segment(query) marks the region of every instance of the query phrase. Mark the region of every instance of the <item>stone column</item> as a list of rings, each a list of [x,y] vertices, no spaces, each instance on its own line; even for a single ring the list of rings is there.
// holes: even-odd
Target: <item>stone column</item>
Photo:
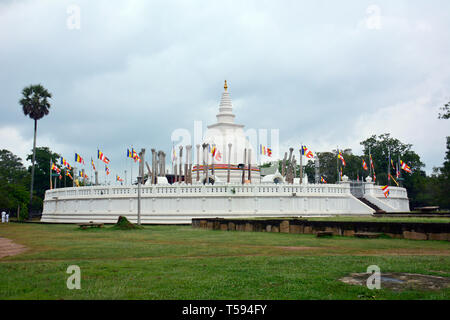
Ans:
[[[230,178],[231,162],[231,153],[232,143],[228,143],[228,166],[227,179],[227,183],[230,183]]]
[[[289,148],[289,157],[288,164],[287,175],[287,179],[288,183],[293,183],[292,170],[292,163],[293,147]]]
[[[286,163],[287,157],[287,153],[286,151],[282,162],[282,170],[281,174],[284,178],[286,175]]]
[[[320,166],[319,159],[317,155],[316,155],[314,159],[315,167],[315,183],[318,184],[320,180],[320,171],[319,173]]]
[[[188,145],[187,147],[186,145],[187,157],[187,171],[186,169],[188,180],[187,178],[187,183],[192,184],[192,145]]]
[[[293,155],[293,161],[292,159],[293,163],[293,181],[296,177],[296,169],[297,161],[295,157],[295,155]]]
[[[189,174],[188,170],[189,166],[189,155],[190,147],[188,144],[186,147],[186,152],[185,169],[185,183],[188,184],[189,182]]]
[[[161,174],[160,172],[161,176],[163,176],[164,178],[165,174],[165,154],[162,150],[161,152],[161,158],[162,156],[161,166]]]
[[[151,149],[152,155],[152,171],[151,184],[156,184],[156,154],[155,149]]]

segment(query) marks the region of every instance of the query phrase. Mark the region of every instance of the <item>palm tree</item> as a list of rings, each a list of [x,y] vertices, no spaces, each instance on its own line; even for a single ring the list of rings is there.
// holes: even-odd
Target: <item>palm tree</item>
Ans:
[[[34,134],[33,151],[32,164],[31,181],[30,192],[29,215],[29,220],[31,216],[30,212],[31,208],[33,193],[34,176],[35,166],[36,143],[37,121],[42,118],[49,113],[50,103],[47,101],[53,96],[40,84],[36,85],[31,85],[24,88],[22,92],[23,98],[19,102],[22,106],[24,115],[29,117],[34,120]]]

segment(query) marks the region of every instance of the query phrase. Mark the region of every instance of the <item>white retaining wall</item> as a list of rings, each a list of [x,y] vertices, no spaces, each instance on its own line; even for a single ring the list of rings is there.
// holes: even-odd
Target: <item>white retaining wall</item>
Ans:
[[[349,184],[345,183],[338,185],[329,184],[287,185],[272,184],[236,185],[175,185],[141,186],[141,223],[179,224],[190,223],[192,218],[213,217],[231,218],[236,217],[255,217],[322,216],[341,214],[371,214],[375,211],[351,195]],[[91,187],[66,188],[47,190],[45,196],[42,222],[65,223],[76,223],[92,221],[106,223],[115,223],[119,215],[123,215],[133,222],[137,222],[137,186],[112,187],[97,186]]]
[[[410,211],[409,200],[407,196],[407,192],[405,188],[395,187],[389,186],[389,196],[386,198],[380,186],[376,186],[371,182],[367,182],[365,185],[365,192],[364,196],[367,200],[376,205],[381,209],[387,212],[406,212]]]

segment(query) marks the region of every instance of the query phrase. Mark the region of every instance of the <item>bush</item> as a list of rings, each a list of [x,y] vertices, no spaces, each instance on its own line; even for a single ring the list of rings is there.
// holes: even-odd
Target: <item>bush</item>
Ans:
[[[138,226],[133,224],[124,216],[119,216],[118,219],[117,223],[115,224],[113,228],[123,230],[137,229],[141,227]]]

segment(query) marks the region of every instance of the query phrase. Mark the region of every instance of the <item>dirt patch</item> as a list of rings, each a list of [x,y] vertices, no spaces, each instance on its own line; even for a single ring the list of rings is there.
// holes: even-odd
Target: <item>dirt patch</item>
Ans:
[[[380,283],[381,289],[387,288],[395,291],[410,290],[437,290],[450,287],[450,278],[435,276],[418,274],[402,273],[385,273],[381,273]],[[372,274],[366,273],[353,273],[349,276],[339,279],[341,281],[348,284],[366,286],[368,277]]]
[[[29,249],[28,248],[22,245],[14,243],[12,240],[5,238],[0,237],[0,259],[5,257],[8,256],[13,256],[24,252]]]
[[[297,251],[308,250],[312,250],[323,249],[320,247],[315,247],[297,246],[280,246],[276,247],[273,247],[273,248],[285,250],[292,250]]]

